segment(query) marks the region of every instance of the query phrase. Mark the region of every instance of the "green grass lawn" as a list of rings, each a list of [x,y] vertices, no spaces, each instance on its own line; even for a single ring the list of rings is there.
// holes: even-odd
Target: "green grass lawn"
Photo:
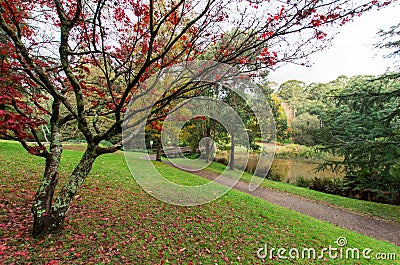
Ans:
[[[271,248],[314,248],[318,251],[335,245],[335,240],[339,237],[347,237],[348,247],[361,249],[369,248],[373,250],[372,255],[378,252],[393,253],[400,255],[399,247],[342,229],[329,224],[268,203],[243,193],[232,190],[220,199],[204,205],[193,207],[184,207],[167,204],[157,200],[142,190],[131,176],[122,153],[118,153],[102,156],[97,160],[91,173],[78,194],[68,214],[64,229],[61,234],[50,235],[40,240],[30,239],[29,228],[31,224],[30,207],[43,170],[43,160],[27,154],[19,145],[12,142],[0,141],[0,254],[0,264],[196,264],[400,264],[400,256],[396,260],[385,263],[377,260],[329,259],[326,254],[324,259],[279,259],[275,254],[272,260],[258,258],[256,252],[266,244]],[[154,163],[157,169],[169,175],[172,181],[188,183],[203,183],[207,181],[195,175],[183,172],[160,163]],[[65,181],[70,171],[78,161],[82,152],[65,150],[63,156],[61,168],[61,182]],[[140,167],[141,161],[138,157],[136,165]]]
[[[380,219],[400,224],[400,206],[396,205],[391,205],[372,202],[354,199],[335,195],[328,194],[293,185],[288,183],[266,179],[262,182],[261,186],[290,193],[298,196],[325,203],[330,205],[347,209],[354,212]],[[213,162],[205,169],[218,174],[224,171],[226,167],[222,164]],[[254,176],[250,173],[244,172],[241,181],[250,182]],[[224,175],[238,178],[236,177],[243,172],[236,170],[234,171],[227,171]],[[189,166],[191,162],[186,159],[179,159],[173,159],[173,161]],[[196,167],[201,168],[205,167],[206,163],[202,161],[197,161],[195,165]]]

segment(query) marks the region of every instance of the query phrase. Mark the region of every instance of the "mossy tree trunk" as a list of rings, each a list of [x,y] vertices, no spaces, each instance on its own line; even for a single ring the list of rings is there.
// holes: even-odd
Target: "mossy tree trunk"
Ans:
[[[50,226],[51,210],[54,193],[56,187],[58,182],[58,169],[59,163],[61,156],[62,151],[61,146],[54,146],[50,149],[54,150],[46,158],[46,165],[44,174],[42,182],[37,190],[34,202],[32,206],[32,212],[34,221],[33,226],[32,234],[35,238],[48,233]]]
[[[88,145],[86,150],[79,163],[75,168],[67,182],[61,190],[54,201],[54,194],[58,183],[59,175],[59,167],[62,154],[61,135],[60,129],[64,121],[60,117],[60,100],[54,100],[52,104],[52,115],[50,121],[50,145],[49,149],[45,154],[46,163],[42,181],[36,193],[33,205],[31,209],[33,216],[32,237],[38,238],[44,235],[60,230],[62,226],[65,216],[72,202],[73,198],[92,168],[93,163],[98,156],[98,146],[92,142]]]
[[[75,195],[78,191],[91,170],[94,162],[98,155],[97,155],[95,150],[95,146],[88,146],[83,156],[78,164],[75,168],[68,180],[61,190],[54,202],[51,209],[51,217],[50,221],[51,228],[51,232],[57,231],[61,229],[67,212],[69,209]]]
[[[47,234],[56,232],[62,229],[62,227],[66,214],[70,207],[74,197],[78,191],[91,170],[94,162],[98,155],[97,156],[95,149],[97,147],[89,144],[86,150],[80,161],[70,176],[67,182],[63,187],[55,199],[53,201],[54,192],[57,185],[59,160],[61,156],[61,151],[51,155],[57,155],[57,157],[53,157],[46,160],[46,168],[43,180],[37,192],[32,210],[34,219],[32,234],[33,238],[37,238]]]
[[[58,173],[59,165],[62,153],[62,146],[60,140],[59,112],[60,106],[60,101],[55,100],[52,105],[52,115],[50,121],[51,128],[50,145],[49,152],[46,152],[45,158],[46,160],[44,173],[42,181],[36,193],[34,202],[31,208],[34,220],[32,232],[33,237],[38,237],[49,232],[48,230],[50,226],[50,215],[54,193],[56,186],[57,186],[59,174]]]

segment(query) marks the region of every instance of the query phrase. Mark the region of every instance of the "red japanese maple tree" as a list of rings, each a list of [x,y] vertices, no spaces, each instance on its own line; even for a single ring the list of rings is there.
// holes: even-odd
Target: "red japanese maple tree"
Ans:
[[[138,100],[147,93],[146,88],[139,85],[158,71],[171,65],[182,62],[203,59],[238,65],[249,71],[255,71],[269,68],[278,63],[304,59],[310,54],[326,46],[331,26],[344,24],[355,16],[373,8],[377,8],[391,2],[336,0],[327,1],[309,0],[277,1],[262,1],[255,5],[253,1],[237,0],[196,0],[192,1],[134,0],[107,1],[103,0],[0,0],[0,133],[3,137],[19,141],[28,152],[45,159],[45,171],[32,208],[34,221],[32,233],[36,237],[59,230],[75,195],[88,175],[96,158],[100,155],[118,150],[122,143],[105,148],[98,144],[103,140],[109,140],[121,133],[124,112],[130,99]],[[54,194],[59,178],[58,169],[62,153],[62,127],[73,122],[87,141],[87,146],[83,156],[58,194]],[[157,113],[157,107],[164,108],[167,103],[199,88],[193,85],[180,87],[159,100],[153,113]],[[49,139],[50,146],[46,148],[39,133],[44,123],[50,127]]]

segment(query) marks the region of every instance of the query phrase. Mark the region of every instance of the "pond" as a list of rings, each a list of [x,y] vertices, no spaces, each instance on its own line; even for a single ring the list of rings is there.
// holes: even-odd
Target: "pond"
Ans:
[[[329,170],[321,171],[317,172],[315,168],[319,165],[316,161],[309,159],[280,159],[274,158],[270,169],[268,173],[268,177],[273,179],[283,181],[281,182],[295,183],[297,178],[302,177],[306,179],[310,179],[315,177],[322,178],[327,178],[331,179],[338,178],[342,178],[343,175],[340,173],[335,173]],[[254,154],[249,154],[249,159],[247,165],[244,165],[245,161],[245,157],[243,155],[237,154],[235,158],[235,166],[241,169],[246,168],[246,171],[253,173],[255,169],[258,162],[259,156]],[[229,154],[228,152],[218,152],[217,156],[216,154],[217,161],[222,158],[228,160]],[[270,163],[268,160],[264,162],[265,163],[261,162],[260,166],[265,177],[266,169]]]
[[[285,182],[294,183],[298,177],[303,177],[307,179],[316,177],[321,178],[327,178],[332,179],[337,178],[341,178],[342,174],[333,172],[329,170],[322,171],[316,172],[315,168],[319,165],[313,161],[296,160],[284,159],[274,159],[270,170],[270,174],[275,177],[279,178],[279,180]]]

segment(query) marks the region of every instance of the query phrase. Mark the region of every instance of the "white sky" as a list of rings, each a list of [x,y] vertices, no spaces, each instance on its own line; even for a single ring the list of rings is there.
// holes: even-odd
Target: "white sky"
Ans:
[[[301,80],[307,83],[316,82],[327,82],[335,79],[341,75],[351,76],[361,74],[381,74],[385,72],[388,67],[393,66],[394,59],[384,59],[382,54],[378,54],[379,50],[373,47],[380,39],[376,33],[381,29],[386,29],[400,22],[400,5],[396,4],[377,11],[377,10],[366,13],[350,22],[340,28],[340,32],[334,39],[331,47],[312,55],[309,60],[314,65],[311,67],[307,67],[290,64],[285,65],[279,68],[274,72],[270,71],[269,80],[280,83],[292,79]]]

